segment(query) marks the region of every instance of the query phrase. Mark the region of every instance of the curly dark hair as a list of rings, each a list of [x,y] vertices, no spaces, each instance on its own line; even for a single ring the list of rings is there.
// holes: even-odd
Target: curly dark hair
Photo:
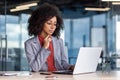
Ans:
[[[57,20],[57,22],[56,29],[52,35],[53,36],[57,37],[58,39],[60,36],[60,30],[63,29],[63,20],[60,14],[60,12],[58,8],[54,5],[48,4],[49,3],[45,3],[41,5],[34,11],[33,12],[31,16],[28,21],[28,35],[30,36],[34,36],[32,35],[36,36],[40,34],[43,28],[45,22],[52,18],[52,17],[56,16]]]

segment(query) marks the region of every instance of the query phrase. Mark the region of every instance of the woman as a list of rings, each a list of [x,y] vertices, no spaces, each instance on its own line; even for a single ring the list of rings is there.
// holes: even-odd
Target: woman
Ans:
[[[30,67],[32,70],[33,71],[48,71],[65,70],[73,70],[74,66],[71,65],[67,63],[67,59],[65,55],[64,47],[62,39],[60,39],[60,30],[63,29],[63,21],[59,13],[59,11],[57,7],[53,5],[47,4],[49,3],[44,3],[38,8],[34,11],[29,19],[28,23],[28,32],[30,36],[35,36],[29,39],[25,42],[25,49],[27,57]]]

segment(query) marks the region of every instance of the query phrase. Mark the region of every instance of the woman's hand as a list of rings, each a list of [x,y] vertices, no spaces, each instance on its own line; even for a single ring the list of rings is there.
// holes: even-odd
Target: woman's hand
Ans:
[[[50,43],[52,39],[51,40],[50,35],[48,35],[44,40],[43,48],[44,47],[46,49],[48,49]]]

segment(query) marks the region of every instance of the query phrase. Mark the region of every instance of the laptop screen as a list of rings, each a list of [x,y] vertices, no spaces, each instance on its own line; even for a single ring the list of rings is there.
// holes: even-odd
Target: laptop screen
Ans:
[[[91,72],[95,72],[98,64],[99,60],[102,50],[102,48],[100,47],[81,47],[79,51],[77,59],[74,70],[73,74],[87,73]]]

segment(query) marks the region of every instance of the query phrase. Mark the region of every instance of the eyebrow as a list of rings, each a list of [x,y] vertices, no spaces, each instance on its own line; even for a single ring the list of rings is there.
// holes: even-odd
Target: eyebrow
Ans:
[[[48,22],[52,22],[51,20],[46,21]],[[57,23],[57,21],[56,21],[53,23]]]

